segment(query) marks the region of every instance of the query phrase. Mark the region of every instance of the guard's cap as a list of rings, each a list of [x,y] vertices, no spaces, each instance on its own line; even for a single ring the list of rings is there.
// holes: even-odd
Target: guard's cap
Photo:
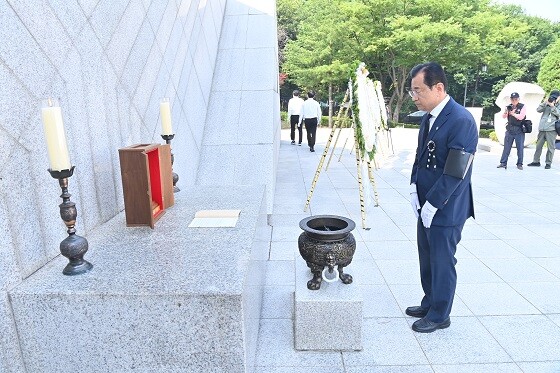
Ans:
[[[512,94],[511,92],[510,98],[518,98],[520,97],[519,93],[515,92],[513,92]]]

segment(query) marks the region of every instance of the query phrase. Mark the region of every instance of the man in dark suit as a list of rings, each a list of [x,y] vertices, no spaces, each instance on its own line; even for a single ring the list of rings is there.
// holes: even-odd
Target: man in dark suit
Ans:
[[[417,240],[422,288],[425,294],[419,306],[407,307],[406,315],[421,318],[412,324],[413,331],[427,333],[450,326],[450,315],[456,287],[455,253],[465,221],[470,217],[474,217],[473,197],[471,184],[472,160],[477,147],[478,135],[475,122],[471,114],[463,107],[454,101],[446,92],[447,80],[442,67],[434,62],[417,65],[411,71],[411,89],[409,93],[418,108],[427,112],[421,123],[415,160],[412,170],[410,192],[412,206],[417,218]]]

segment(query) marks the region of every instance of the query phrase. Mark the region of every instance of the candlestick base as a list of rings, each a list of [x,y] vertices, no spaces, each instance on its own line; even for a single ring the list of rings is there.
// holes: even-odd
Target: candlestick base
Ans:
[[[60,251],[62,255],[69,259],[69,262],[63,270],[63,274],[71,276],[85,273],[92,269],[93,265],[82,258],[88,250],[88,241],[83,237],[76,235],[75,224],[77,216],[77,210],[74,202],[70,201],[71,194],[68,193],[68,178],[72,176],[74,171],[74,165],[68,170],[55,171],[50,169],[48,170],[52,177],[58,179],[62,192],[61,197],[64,201],[59,205],[60,211],[60,215],[66,226],[68,235],[60,244]]]
[[[177,183],[179,179],[178,173],[172,172],[173,192],[176,193],[180,191],[180,188],[176,186]],[[171,141],[174,137],[174,133],[170,135],[161,135],[161,137],[167,142],[165,143],[170,145]],[[174,157],[173,153],[172,152],[171,155],[171,163],[173,169]]]
[[[172,172],[173,178],[173,189],[174,193],[176,193],[180,191],[180,188],[176,186],[176,182],[177,183],[179,178],[177,174],[174,172]]]
[[[84,254],[88,251],[88,241],[83,237],[75,234],[71,234],[61,242],[60,247],[61,254],[69,259],[69,262],[63,270],[63,274],[71,276],[85,273],[92,269],[94,265],[83,259]]]

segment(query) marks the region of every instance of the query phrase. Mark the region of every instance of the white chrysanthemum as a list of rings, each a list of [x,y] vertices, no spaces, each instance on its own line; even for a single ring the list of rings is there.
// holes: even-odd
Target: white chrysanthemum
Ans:
[[[382,92],[381,86],[381,82],[379,81],[375,81],[374,83],[377,99],[379,106],[380,110],[380,114],[383,122],[381,122],[387,126],[388,124],[388,119],[387,112],[384,99]]]
[[[376,131],[377,125],[380,119],[376,95],[374,86],[371,80],[366,76],[370,73],[365,68],[365,64],[361,63],[356,71],[357,93],[358,99],[359,119],[361,126],[364,139],[365,149],[367,152],[371,152],[374,148],[376,140]]]

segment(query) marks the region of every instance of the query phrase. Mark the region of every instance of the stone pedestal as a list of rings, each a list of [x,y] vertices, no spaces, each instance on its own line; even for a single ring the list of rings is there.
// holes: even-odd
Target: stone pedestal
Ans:
[[[124,212],[87,235],[90,249],[87,259],[96,264],[93,270],[80,276],[65,276],[61,273],[67,259],[59,257],[26,279],[9,292],[23,358],[28,372],[213,372],[242,373],[253,372],[268,249],[261,237],[269,237],[269,228],[266,224],[266,207],[264,186],[228,187],[183,188],[175,197],[175,205],[167,210],[154,229],[147,227],[126,228]],[[241,214],[235,228],[191,228],[187,226],[197,211],[209,209],[241,209]]]
[[[362,350],[362,342],[363,297],[355,283],[346,285],[339,281],[331,283],[323,282],[320,289],[312,291],[307,288],[307,281],[313,277],[303,258],[296,258],[295,320],[295,349],[300,350]],[[345,272],[352,274],[351,264]]]

